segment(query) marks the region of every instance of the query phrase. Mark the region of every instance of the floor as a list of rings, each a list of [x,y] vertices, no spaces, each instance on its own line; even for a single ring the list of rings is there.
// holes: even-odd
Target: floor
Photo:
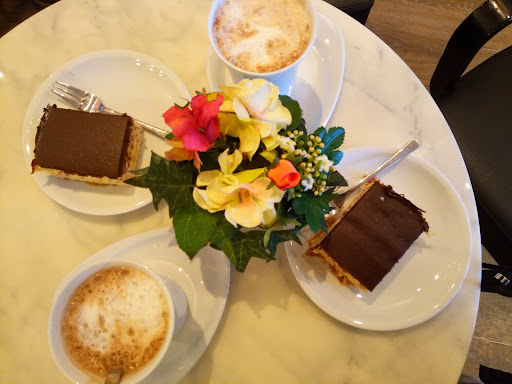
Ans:
[[[427,89],[436,65],[452,32],[483,0],[375,0],[367,21],[366,26],[392,48],[410,67]],[[481,296],[479,311],[473,339],[463,373],[477,378],[480,364],[507,372],[512,373],[512,299],[496,294],[483,292]],[[494,53],[512,44],[512,26],[510,26],[485,45],[469,66],[470,69]],[[491,256],[483,248],[482,253],[484,261],[495,264]]]
[[[374,4],[367,21],[366,26],[391,47],[411,68],[427,89],[433,72],[446,43],[456,26],[476,8],[484,0],[375,0]],[[495,294],[482,293],[477,321],[472,343],[463,372],[467,375],[477,377],[480,364],[507,372],[512,372],[512,299]],[[57,0],[0,0],[0,37],[17,24],[14,19],[23,19]],[[506,46],[512,45],[512,26],[496,36],[482,49],[469,66],[472,67]],[[483,249],[483,261],[493,263],[492,257]]]

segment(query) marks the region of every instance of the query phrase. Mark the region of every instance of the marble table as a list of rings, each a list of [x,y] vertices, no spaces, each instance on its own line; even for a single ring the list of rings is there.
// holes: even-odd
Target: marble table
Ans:
[[[430,320],[406,329],[387,332],[368,331],[347,325],[332,318],[317,307],[300,288],[282,251],[274,262],[252,259],[244,274],[232,270],[230,289],[224,313],[214,337],[202,357],[183,379],[181,383],[329,383],[340,382],[363,383],[456,383],[461,372],[472,337],[479,301],[481,252],[478,220],[470,181],[458,148],[442,115],[426,90],[412,72],[394,52],[361,24],[324,2],[316,1],[317,10],[328,15],[340,26],[345,42],[346,64],[342,89],[329,125],[342,125],[348,130],[343,148],[380,145],[395,147],[414,136],[422,142],[418,155],[428,160],[446,175],[461,197],[471,222],[472,250],[469,271],[460,291],[446,308]],[[48,316],[56,286],[71,269],[92,254],[117,241],[142,232],[170,226],[165,208],[157,212],[150,205],[126,214],[111,216],[90,216],[66,209],[46,196],[32,178],[24,160],[21,134],[25,113],[33,95],[44,80],[66,62],[88,52],[101,49],[127,49],[150,55],[173,69],[182,79],[190,93],[208,86],[205,69],[208,46],[206,25],[210,0],[62,0],[30,18],[0,39],[0,137],[4,148],[0,152],[0,237],[1,257],[0,280],[1,301],[0,320],[0,383],[68,383],[52,360],[47,339]]]

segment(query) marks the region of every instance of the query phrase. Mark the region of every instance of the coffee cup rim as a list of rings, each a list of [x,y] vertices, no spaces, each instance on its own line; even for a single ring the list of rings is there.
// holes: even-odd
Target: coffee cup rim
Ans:
[[[300,0],[310,7],[310,14],[313,28],[310,40],[303,53],[292,63],[287,66],[276,71],[268,72],[255,72],[242,69],[236,66],[226,59],[219,49],[216,43],[216,40],[213,34],[213,24],[217,11],[221,5],[223,5],[226,0],[214,0],[209,12],[208,21],[208,33],[210,44],[217,55],[228,67],[243,74],[253,78],[258,77],[266,78],[267,77],[278,75],[291,69],[296,66],[307,56],[315,42],[318,28],[317,25],[318,19],[317,12],[312,0]]]
[[[77,267],[68,274],[60,284],[56,291],[50,312],[48,328],[48,334],[51,353],[54,360],[61,371],[66,377],[75,382],[80,383],[84,383],[94,379],[103,379],[86,372],[78,367],[72,360],[66,351],[61,334],[61,323],[64,310],[71,296],[80,284],[93,274],[104,269],[116,266],[125,266],[137,269],[145,273],[154,279],[164,293],[169,306],[169,325],[166,337],[160,349],[153,359],[149,362],[140,370],[122,380],[122,384],[134,384],[139,382],[148,376],[159,364],[167,352],[173,337],[176,320],[175,316],[174,303],[169,289],[160,275],[143,263],[130,259],[116,258],[106,260],[98,261]]]

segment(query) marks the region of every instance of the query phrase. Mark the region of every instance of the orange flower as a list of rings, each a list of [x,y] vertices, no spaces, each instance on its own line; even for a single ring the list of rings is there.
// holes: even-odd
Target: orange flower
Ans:
[[[274,184],[282,190],[289,188],[295,187],[300,181],[301,177],[291,162],[285,159],[281,159],[278,164],[267,172],[267,176],[274,182]]]

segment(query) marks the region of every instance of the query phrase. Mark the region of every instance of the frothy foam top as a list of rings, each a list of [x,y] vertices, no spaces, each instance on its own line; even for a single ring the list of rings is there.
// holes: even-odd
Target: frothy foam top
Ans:
[[[227,0],[217,12],[213,26],[213,33],[219,49],[225,58],[236,66],[247,71],[263,73],[279,70],[291,64],[300,57],[308,45],[311,38],[311,19],[302,0]]]
[[[63,333],[67,348],[73,359],[84,369],[101,377],[105,377],[111,367],[122,366],[125,374],[136,372],[154,357],[166,338],[169,319],[169,307],[164,292],[153,278],[138,269],[123,266],[108,268],[95,273],[82,283],[73,294],[66,308],[63,320]]]

